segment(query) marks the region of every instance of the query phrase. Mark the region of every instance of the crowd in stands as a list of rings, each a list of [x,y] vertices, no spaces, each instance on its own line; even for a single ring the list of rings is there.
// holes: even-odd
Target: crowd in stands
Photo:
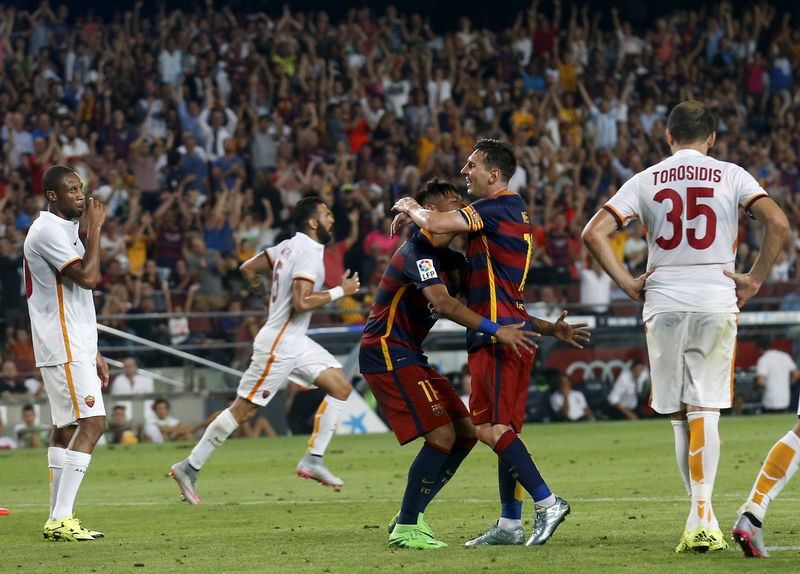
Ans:
[[[792,223],[791,236],[771,274],[780,296],[791,292],[798,277],[797,249],[800,218],[800,22],[763,2],[735,8],[728,2],[666,13],[635,29],[623,14],[549,2],[510,14],[503,29],[483,29],[464,16],[453,30],[433,29],[425,16],[389,6],[379,14],[368,7],[350,10],[340,21],[323,12],[236,13],[210,0],[192,11],[146,10],[143,2],[106,20],[43,2],[35,12],[0,5],[0,281],[3,354],[24,371],[33,367],[21,282],[21,251],[26,229],[44,206],[41,173],[58,162],[77,169],[88,191],[110,207],[102,238],[102,280],[97,292],[97,309],[105,324],[174,346],[218,341],[248,343],[262,320],[235,312],[260,308],[241,280],[237,266],[260,249],[291,235],[292,206],[305,194],[321,195],[336,216],[335,241],[326,250],[326,284],[333,287],[346,269],[358,270],[365,288],[358,298],[342,298],[338,322],[362,323],[374,289],[401,237],[389,238],[390,206],[433,175],[465,187],[458,173],[478,136],[513,141],[519,166],[509,186],[523,195],[532,218],[536,246],[527,299],[553,306],[584,302],[592,312],[607,313],[614,291],[608,278],[589,262],[578,241],[583,224],[630,175],[669,155],[663,136],[668,109],[683,99],[701,99],[719,118],[715,156],[745,166],[786,211]],[[618,256],[637,272],[647,264],[644,231],[636,222],[613,238]],[[749,269],[761,228],[742,223],[737,268]],[[191,311],[231,311],[228,317],[199,319],[179,315]],[[174,312],[174,318],[143,321],[125,315]],[[800,308],[800,295],[789,296],[786,308]]]

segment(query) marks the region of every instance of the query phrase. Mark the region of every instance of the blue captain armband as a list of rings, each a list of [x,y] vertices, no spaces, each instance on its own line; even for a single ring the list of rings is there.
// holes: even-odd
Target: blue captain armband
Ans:
[[[484,333],[494,336],[498,331],[501,326],[497,323],[485,318],[482,318],[479,325],[477,330]]]

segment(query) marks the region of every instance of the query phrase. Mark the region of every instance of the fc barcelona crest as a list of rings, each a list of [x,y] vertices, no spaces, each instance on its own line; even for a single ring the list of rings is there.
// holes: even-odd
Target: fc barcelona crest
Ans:
[[[439,403],[433,403],[431,406],[432,413],[436,416],[440,416],[444,414],[444,410],[441,404]]]
[[[84,399],[86,405],[90,408],[94,407],[95,402],[95,398],[91,395],[87,395]]]

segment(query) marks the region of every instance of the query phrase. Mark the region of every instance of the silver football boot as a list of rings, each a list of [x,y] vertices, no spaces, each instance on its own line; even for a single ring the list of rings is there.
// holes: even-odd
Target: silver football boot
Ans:
[[[746,514],[742,514],[735,523],[732,529],[732,537],[734,541],[738,543],[746,557],[762,558],[769,556],[764,542],[761,528],[754,525]]]
[[[180,489],[183,500],[193,505],[203,504],[196,493],[196,486],[198,478],[198,471],[191,467],[187,460],[183,460],[173,465],[170,470],[169,474],[176,482]]]
[[[340,490],[344,483],[342,479],[334,475],[325,465],[321,457],[317,457],[307,454],[298,462],[295,470],[297,475],[303,478],[311,479],[316,481],[323,485],[332,487],[336,490]]]
[[[485,532],[477,538],[465,542],[464,547],[471,547],[497,545],[519,545],[523,544],[524,538],[524,531],[522,525],[510,530],[499,527],[496,522]]]
[[[552,535],[558,526],[566,517],[570,512],[570,505],[563,499],[556,495],[556,501],[554,505],[550,507],[535,506],[533,518],[533,532],[530,538],[526,541],[526,546],[540,545],[545,543]]]

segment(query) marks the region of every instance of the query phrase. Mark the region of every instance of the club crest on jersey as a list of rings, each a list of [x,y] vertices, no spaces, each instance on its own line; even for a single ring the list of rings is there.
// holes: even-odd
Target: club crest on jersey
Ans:
[[[84,399],[86,405],[90,408],[94,407],[95,401],[95,397],[91,395],[87,395]]]
[[[431,408],[433,415],[437,416],[441,416],[444,414],[444,410],[441,404],[442,403],[435,403],[431,405]]]
[[[416,264],[422,281],[426,281],[437,277],[438,276],[435,268],[431,259],[420,259],[422,260],[417,260]]]

